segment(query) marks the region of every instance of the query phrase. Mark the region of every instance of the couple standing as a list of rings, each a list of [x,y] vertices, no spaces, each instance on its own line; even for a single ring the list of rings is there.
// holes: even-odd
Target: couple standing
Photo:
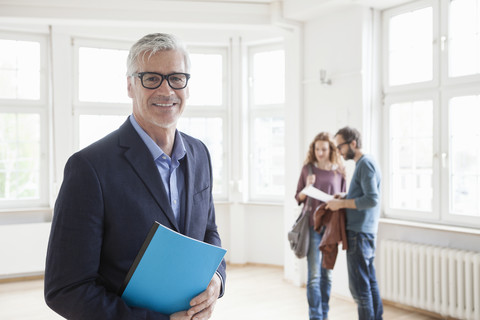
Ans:
[[[377,320],[382,319],[383,307],[378,288],[374,265],[376,235],[380,213],[380,190],[381,174],[378,166],[371,156],[363,154],[361,150],[362,145],[360,133],[355,128],[346,127],[339,130],[336,134],[333,141],[328,133],[321,133],[316,136],[310,145],[297,187],[296,199],[299,204],[306,201],[307,196],[301,192],[306,186],[311,185],[336,197],[328,202],[326,208],[335,211],[342,209],[346,209],[346,229],[348,245],[347,256],[349,287],[352,295],[357,304],[359,320]],[[324,320],[328,318],[331,277],[332,270],[325,269],[321,266],[323,259],[320,255],[319,247],[325,228],[324,226],[318,234],[313,228],[313,217],[310,217],[310,241],[307,255],[308,267],[307,294],[310,320]],[[346,160],[354,160],[356,164],[348,192],[346,193],[345,171],[341,164],[338,153]],[[320,205],[320,201],[312,198],[311,207],[315,208]],[[309,174],[309,166],[313,167],[313,173]]]

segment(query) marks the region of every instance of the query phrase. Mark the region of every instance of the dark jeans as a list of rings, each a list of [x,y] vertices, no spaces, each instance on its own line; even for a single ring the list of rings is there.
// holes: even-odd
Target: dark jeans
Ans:
[[[307,255],[308,269],[307,296],[309,307],[309,316],[310,320],[320,320],[328,318],[329,302],[331,287],[332,270],[325,269],[321,267],[323,257],[320,252],[319,247],[325,229],[324,226],[320,234],[315,231],[311,225],[310,230],[310,238],[309,247]]]
[[[357,304],[358,310],[358,320],[382,320],[383,306],[380,296],[376,277],[374,264],[376,240],[375,234],[361,233],[347,230],[348,245],[347,256],[347,261],[349,277],[349,287],[352,295]]]

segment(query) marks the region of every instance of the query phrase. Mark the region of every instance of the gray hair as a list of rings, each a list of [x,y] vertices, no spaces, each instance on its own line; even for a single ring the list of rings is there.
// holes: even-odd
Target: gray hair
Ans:
[[[190,60],[188,52],[183,42],[177,37],[171,34],[157,33],[150,34],[143,37],[139,40],[131,47],[127,60],[127,77],[138,71],[138,59],[141,55],[142,59],[149,58],[156,53],[162,51],[176,50],[182,52],[184,56],[186,72],[189,72],[190,68]]]

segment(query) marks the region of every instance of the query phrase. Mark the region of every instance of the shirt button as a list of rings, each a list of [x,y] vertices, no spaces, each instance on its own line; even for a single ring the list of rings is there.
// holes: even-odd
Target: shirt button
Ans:
[[[176,204],[177,204],[177,200],[174,200],[173,203]]]
[[[163,158],[165,161],[166,157],[167,156],[162,156],[162,160]]]

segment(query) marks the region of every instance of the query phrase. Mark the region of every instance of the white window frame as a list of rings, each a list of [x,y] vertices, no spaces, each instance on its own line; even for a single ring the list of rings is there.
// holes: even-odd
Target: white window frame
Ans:
[[[450,131],[448,119],[449,99],[469,95],[480,95],[480,74],[451,78],[448,75],[448,12],[449,0],[422,0],[384,11],[382,15],[383,35],[383,83],[384,101],[383,106],[384,134],[385,138],[383,143],[384,159],[384,215],[389,218],[468,227],[480,227],[480,217],[450,214],[449,198],[450,194],[449,187],[449,137]],[[390,208],[390,156],[389,141],[390,137],[389,118],[389,109],[392,104],[419,100],[431,100],[433,104],[433,134],[432,191],[433,199],[431,212],[425,212]],[[427,82],[396,86],[388,86],[388,23],[390,18],[395,15],[423,8],[431,5],[433,9],[433,80]]]
[[[256,118],[273,117],[282,117],[285,124],[285,101],[281,104],[255,105],[254,102],[254,97],[253,86],[251,82],[254,72],[253,58],[255,54],[268,51],[279,50],[285,50],[283,42],[276,42],[272,43],[252,45],[247,48],[248,62],[248,78],[247,76],[248,85],[245,87],[248,88],[248,122],[245,129],[248,134],[248,170],[243,171],[248,173],[248,177],[244,180],[248,180],[248,201],[253,202],[280,203],[284,201],[285,195],[272,196],[255,193],[253,183],[253,175],[255,174],[253,160],[253,147],[256,137],[252,134],[254,126],[254,122]]]
[[[382,46],[383,52],[383,89],[384,93],[399,92],[404,92],[410,90],[426,89],[438,86],[439,82],[439,71],[437,67],[439,63],[440,41],[438,12],[439,8],[438,4],[438,0],[421,0],[409,4],[384,11],[382,24],[383,36]],[[433,9],[432,31],[433,29],[432,42],[433,49],[432,52],[432,63],[433,67],[432,74],[432,80],[428,81],[411,84],[390,86],[388,82],[389,77],[388,74],[389,58],[387,53],[389,44],[388,40],[389,26],[389,21],[391,17],[404,13],[425,8],[431,6]]]
[[[441,165],[440,168],[441,183],[440,184],[442,188],[440,198],[442,211],[441,212],[441,220],[448,224],[457,225],[460,223],[466,226],[475,226],[480,227],[480,217],[475,217],[450,213],[450,206],[449,201],[450,191],[449,189],[450,183],[449,179],[450,175],[450,168],[449,164],[450,160],[450,148],[449,143],[450,129],[448,121],[449,121],[449,101],[451,98],[474,95],[476,96],[480,95],[480,81],[478,81],[477,85],[473,84],[452,87],[445,90],[442,94],[441,126],[448,129],[440,131],[441,137],[441,144],[440,155],[446,155],[445,160],[445,166]],[[476,143],[475,141],[471,141],[471,143]],[[440,161],[442,161],[440,156]]]
[[[449,17],[448,13],[449,13],[448,7],[449,7],[450,0],[441,0],[442,15],[441,19],[443,23],[440,24],[441,36],[440,40],[441,44],[444,48],[441,52],[441,72],[442,76],[441,79],[442,83],[446,86],[463,85],[468,84],[474,82],[480,82],[480,74],[463,76],[457,77],[449,77],[448,72],[448,37],[449,32],[448,27]]]
[[[49,80],[48,73],[50,70],[50,65],[48,61],[48,39],[46,35],[31,33],[10,32],[0,31],[0,38],[3,39],[38,42],[40,46],[40,97],[38,100],[17,99],[0,99],[0,111],[3,113],[31,113],[40,115],[40,168],[39,199],[28,199],[0,201],[0,210],[46,208],[50,206],[49,200],[50,190],[50,171],[49,160],[50,158],[49,147]]]
[[[391,95],[386,98],[384,104],[384,110],[385,138],[383,142],[383,150],[385,150],[384,159],[384,180],[383,184],[384,194],[384,209],[385,215],[392,218],[418,220],[428,222],[433,222],[438,221],[440,217],[439,205],[437,200],[440,193],[440,180],[438,176],[435,172],[438,172],[440,164],[440,149],[438,135],[440,131],[439,124],[439,95],[433,89],[426,92],[419,93],[395,94]],[[415,101],[421,101],[423,100],[431,100],[433,105],[433,120],[432,173],[432,210],[429,212],[392,208],[390,205],[391,188],[390,181],[391,173],[390,161],[391,161],[389,144],[390,142],[390,106],[394,104]]]

